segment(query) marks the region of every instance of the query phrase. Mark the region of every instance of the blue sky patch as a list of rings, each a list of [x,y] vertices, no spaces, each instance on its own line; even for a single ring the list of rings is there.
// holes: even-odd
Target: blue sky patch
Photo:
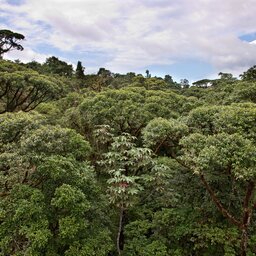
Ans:
[[[240,40],[248,42],[252,42],[252,41],[256,40],[256,32],[248,34],[247,34],[240,36],[239,37]]]
[[[199,60],[193,59],[189,59],[191,60],[185,60],[177,62],[171,65],[153,65],[146,68],[144,68],[149,70],[152,76],[159,76],[163,77],[168,74],[172,76],[175,81],[180,81],[180,79],[184,79],[185,78],[190,80],[191,81],[196,81],[206,77],[206,76],[215,72],[212,66],[209,64]]]

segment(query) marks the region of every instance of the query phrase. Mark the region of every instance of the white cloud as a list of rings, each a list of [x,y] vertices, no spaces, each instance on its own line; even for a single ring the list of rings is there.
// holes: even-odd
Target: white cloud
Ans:
[[[244,34],[255,32],[256,16],[254,10],[255,0],[199,0],[195,1],[187,0],[177,0],[173,1],[165,0],[129,0],[125,1],[117,0],[46,0],[42,1],[34,0],[28,0],[18,7],[9,4],[5,1],[1,0],[0,12],[4,14],[5,19],[9,19],[8,23],[11,29],[19,31],[26,35],[29,47],[35,49],[37,44],[41,42],[47,43],[64,51],[101,51],[110,57],[98,66],[105,66],[116,72],[134,70],[153,65],[168,65],[188,58],[193,59],[199,59],[212,65],[218,71],[231,71],[244,70],[255,64],[256,54],[256,44],[243,42],[238,37]],[[36,55],[24,51],[26,58]]]
[[[24,50],[22,51],[11,51],[4,55],[4,58],[12,60],[22,60],[22,62],[26,63],[32,61],[36,61],[42,63],[44,62],[46,58],[50,57],[50,55],[41,54],[36,52],[30,48],[24,48]]]

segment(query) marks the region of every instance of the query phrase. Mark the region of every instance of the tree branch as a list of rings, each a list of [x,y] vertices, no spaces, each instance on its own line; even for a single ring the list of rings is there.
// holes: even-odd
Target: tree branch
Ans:
[[[226,209],[225,208],[219,200],[214,192],[206,180],[203,174],[200,174],[200,178],[206,189],[209,193],[213,201],[219,210],[221,212],[223,216],[227,217],[230,221],[240,229],[242,229],[243,224],[239,221]]]
[[[243,222],[244,226],[248,226],[250,223],[252,211],[252,207],[249,206],[251,198],[252,198],[254,187],[255,189],[255,183],[253,182],[249,182],[246,193],[243,204]]]
[[[155,150],[154,149],[154,154],[156,154],[159,150],[160,148],[164,143],[167,139],[167,137],[165,137],[157,146]]]

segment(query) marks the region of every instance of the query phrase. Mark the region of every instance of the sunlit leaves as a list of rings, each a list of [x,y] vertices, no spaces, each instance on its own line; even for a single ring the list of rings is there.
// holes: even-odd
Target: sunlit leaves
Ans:
[[[245,139],[240,135],[236,134],[230,135],[224,133],[216,135],[206,137],[202,135],[197,134],[193,134],[188,137],[183,139],[181,143],[183,147],[184,156],[182,158],[186,165],[191,167],[195,173],[200,173],[209,172],[216,170],[226,174],[228,176],[230,171],[236,179],[248,180],[256,178],[255,162],[256,148],[249,140]]]
[[[71,156],[71,155],[77,159],[85,159],[90,151],[90,147],[88,142],[84,141],[83,137],[74,131],[70,129],[63,128],[56,126],[43,126],[38,129],[31,131],[30,136],[27,138],[22,139],[21,144],[22,148],[30,152],[38,155],[43,154],[47,155],[54,154],[65,156]]]
[[[160,118],[156,118],[149,122],[145,129],[143,131],[143,138],[147,146],[149,146],[155,148],[156,153],[162,145],[166,144],[171,147],[177,145],[180,139],[184,136],[188,134],[188,127],[183,123],[177,120],[173,119],[165,120],[167,119]]]
[[[160,91],[146,90],[142,88],[132,88],[125,88],[118,90],[108,90],[97,94],[93,96],[88,96],[79,107],[83,127],[89,127],[86,129],[93,129],[95,125],[109,125],[114,128],[115,133],[129,132],[133,135],[138,136],[142,128],[152,119],[158,117],[169,118],[178,116],[178,113],[184,112],[190,110],[188,106],[184,106],[188,103],[183,96],[178,95],[171,91]]]

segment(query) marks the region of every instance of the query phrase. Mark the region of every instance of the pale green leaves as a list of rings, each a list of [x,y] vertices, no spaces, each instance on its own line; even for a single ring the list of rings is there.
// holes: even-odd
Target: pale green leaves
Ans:
[[[149,122],[145,129],[143,131],[143,138],[147,146],[152,147],[156,150],[154,151],[157,152],[161,146],[166,145],[166,144],[171,147],[177,145],[180,139],[184,136],[188,134],[188,127],[183,123],[175,119],[171,119],[167,120],[162,118],[156,118]]]
[[[67,209],[70,211],[74,210],[72,209],[76,209],[78,210],[79,208],[85,210],[89,209],[89,204],[86,200],[85,196],[82,191],[67,184],[63,184],[63,185],[56,189],[54,198],[52,201],[52,205],[61,209],[62,208]]]
[[[21,136],[33,129],[37,128],[45,122],[45,119],[40,115],[36,113],[29,113],[19,112],[17,113],[6,113],[1,115],[0,118],[0,145],[5,145],[8,143],[14,143],[18,142]]]
[[[184,154],[181,159],[196,173],[209,173],[217,171],[227,175],[232,174],[236,179],[247,180],[254,180],[256,177],[256,147],[247,139],[238,134],[229,135],[229,134],[222,133],[217,135],[210,136],[206,136],[198,134],[193,134],[181,140],[181,144],[183,147],[183,152]]]
[[[249,103],[232,104],[231,106],[222,106],[202,107],[195,109],[191,111],[187,118],[186,122],[187,124],[193,132],[197,132],[205,134],[214,134],[224,132],[231,134],[234,133],[238,133],[247,138],[255,140],[256,136],[256,130],[255,126],[256,118],[256,108],[255,104]]]
[[[21,146],[24,150],[38,155],[43,154],[48,155],[55,154],[65,156],[72,156],[79,160],[85,159],[88,155],[90,151],[90,147],[88,142],[84,140],[82,136],[78,134],[74,131],[70,129],[58,127],[59,126],[43,126],[38,129],[31,132],[30,136],[28,138],[24,138],[21,142]]]

